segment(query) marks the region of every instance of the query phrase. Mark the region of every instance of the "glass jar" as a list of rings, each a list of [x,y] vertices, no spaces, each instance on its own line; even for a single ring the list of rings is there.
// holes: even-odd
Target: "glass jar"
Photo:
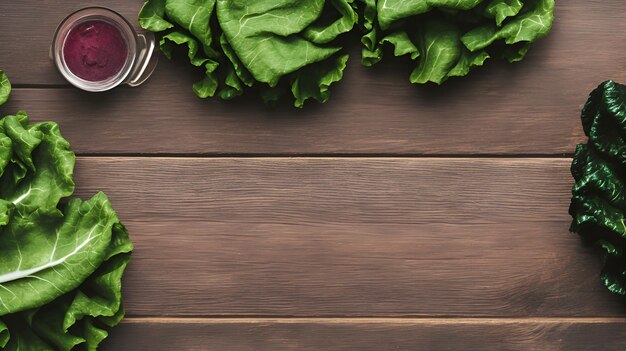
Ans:
[[[158,56],[154,54],[156,42],[153,32],[137,33],[129,22],[119,14],[111,9],[100,7],[89,7],[74,12],[64,19],[56,30],[51,47],[50,56],[59,71],[69,83],[83,90],[94,92],[100,92],[109,90],[119,85],[124,84],[134,87],[139,85],[146,81],[152,73],[157,64]],[[117,29],[127,47],[125,61],[118,71],[106,79],[93,81],[81,78],[68,67],[64,52],[66,41],[72,30],[87,22],[103,22]]]

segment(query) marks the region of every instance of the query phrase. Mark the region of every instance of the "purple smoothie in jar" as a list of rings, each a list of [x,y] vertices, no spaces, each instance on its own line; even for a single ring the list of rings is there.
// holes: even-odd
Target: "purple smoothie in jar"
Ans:
[[[63,45],[63,58],[68,68],[73,74],[82,79],[94,82],[107,80],[120,72],[124,67],[127,60],[128,52],[128,45],[119,29],[115,26],[103,20],[90,20],[78,24],[70,30]]]
[[[154,70],[158,61],[158,56],[153,54],[157,46],[155,37],[152,32],[137,33],[129,21],[113,10],[102,7],[86,7],[70,14],[60,23],[55,32],[50,49],[50,57],[60,74],[70,83],[76,87],[89,92],[104,92],[123,84],[132,87],[139,86],[148,79]]]

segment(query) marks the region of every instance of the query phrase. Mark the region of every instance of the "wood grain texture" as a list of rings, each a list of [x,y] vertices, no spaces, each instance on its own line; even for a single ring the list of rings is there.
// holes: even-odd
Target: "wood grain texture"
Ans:
[[[562,321],[530,320],[472,320],[454,319],[422,320],[418,319],[398,320],[223,320],[198,321],[160,322],[132,321],[123,323],[105,344],[103,350],[138,350],[233,351],[256,350],[291,351],[315,351],[319,350],[338,351],[358,350],[365,351],[410,350],[439,351],[474,350],[478,351],[491,350],[555,351],[622,350],[626,347],[626,323],[622,320],[566,320]]]
[[[127,158],[91,157],[78,160],[76,175],[78,196],[86,197],[101,189],[107,192],[137,245],[124,287],[128,312],[133,316],[510,316],[620,316],[624,311],[621,300],[607,293],[598,280],[600,262],[595,252],[582,247],[576,236],[568,233],[569,160],[558,159],[251,158]]]
[[[0,108],[0,115],[26,109],[33,121],[56,120],[77,153],[99,157],[79,157],[76,171],[77,195],[85,199],[101,189],[107,192],[137,246],[123,287],[129,318],[112,333],[103,350],[299,350],[617,350],[626,348],[626,321],[620,318],[626,311],[624,300],[608,293],[599,282],[600,261],[595,251],[582,247],[576,236],[569,233],[569,160],[545,158],[393,158],[389,155],[568,155],[583,138],[578,115],[589,91],[604,79],[626,80],[622,57],[626,49],[623,0],[558,0],[553,33],[533,47],[525,62],[513,65],[494,62],[472,73],[470,78],[452,80],[441,87],[412,87],[407,81],[411,66],[395,59],[369,71],[358,64],[358,46],[351,46],[352,58],[343,82],[333,87],[330,103],[298,110],[285,106],[270,110],[251,96],[232,102],[196,99],[190,86],[200,75],[185,63],[162,60],[153,77],[139,89],[121,88],[104,94],[89,94],[69,87],[49,62],[48,51],[54,28],[70,12],[84,6],[105,5],[133,20],[143,1],[19,0],[0,2],[0,66],[17,86],[8,104]],[[225,154],[278,156],[315,155],[387,156],[336,158],[288,158],[100,157],[104,155],[200,156]]]
[[[626,23],[620,10],[623,0],[568,0],[557,2],[557,19],[552,34],[535,45],[524,62],[512,65],[494,62],[476,71],[468,79],[455,79],[440,87],[413,87],[407,81],[411,66],[395,59],[371,71],[358,64],[358,47],[351,48],[354,55],[343,82],[334,88],[330,102],[323,106],[311,106],[302,111],[287,107],[272,109],[263,106],[255,98],[245,98],[235,102],[206,101],[195,98],[190,85],[199,76],[184,62],[173,63],[163,59],[154,77],[141,88],[116,90],[110,93],[93,95],[72,89],[17,89],[9,104],[0,113],[22,109],[30,112],[35,121],[54,119],[60,123],[65,134],[79,153],[132,154],[376,154],[420,154],[445,155],[468,154],[560,154],[573,152],[575,144],[583,140],[579,117],[581,108],[589,92],[605,79],[626,80],[626,71],[620,58],[626,50],[626,42],[617,33],[626,32]],[[0,39],[0,64],[17,85],[63,84],[48,59],[48,48],[54,28],[70,10],[96,3],[92,1],[29,1],[18,7],[11,2],[0,2],[0,32],[13,34]],[[141,1],[116,0],[104,3],[132,19],[141,5]],[[30,40],[9,40],[14,37]]]

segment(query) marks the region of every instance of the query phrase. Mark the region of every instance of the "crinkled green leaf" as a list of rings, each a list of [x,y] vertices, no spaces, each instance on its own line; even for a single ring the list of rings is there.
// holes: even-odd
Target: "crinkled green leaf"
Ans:
[[[459,10],[468,10],[473,8],[485,0],[419,0],[415,1],[397,0],[377,0],[378,21],[382,30],[387,30],[397,21],[413,16],[426,13],[434,9],[439,8]]]
[[[147,0],[139,15],[140,24],[146,29],[157,32],[162,32],[161,51],[171,60],[175,45],[187,46],[187,55],[193,66],[204,67],[205,77],[193,85],[194,93],[203,98],[217,95],[222,99],[228,100],[244,94],[246,88],[256,85],[264,101],[273,102],[291,88],[294,80],[310,82],[323,82],[329,78],[329,71],[344,70],[335,58],[342,46],[338,40],[341,35],[350,31],[359,20],[353,0],[314,0],[305,2],[292,0],[262,0],[253,2],[241,0]],[[327,87],[314,95],[319,101],[326,101]],[[161,20],[173,24],[171,28],[165,25],[154,25]],[[294,96],[296,106],[302,104],[301,96]],[[323,67],[330,70],[309,69],[310,66]],[[330,68],[332,62],[339,66]],[[311,76],[304,78],[304,72]]]
[[[0,105],[4,104],[8,99],[11,91],[11,85],[7,76],[1,69],[0,71]]]
[[[193,66],[204,66],[205,70],[205,77],[200,81],[193,84],[193,90],[198,97],[205,98],[213,96],[217,90],[219,83],[216,73],[219,63],[213,59],[206,56],[198,41],[191,36],[183,32],[175,31],[163,36],[160,42],[160,48],[167,58],[171,58],[174,45],[187,46],[187,55]]]
[[[464,45],[471,51],[481,50],[486,48],[497,40],[502,40],[509,45],[521,42],[532,42],[543,36],[547,35],[551,28],[554,18],[554,0],[538,0],[532,9],[523,13],[509,21],[501,27],[497,25],[485,25],[477,28],[465,34],[462,38]]]
[[[220,44],[223,51],[226,56],[229,60],[237,76],[246,86],[251,87],[254,83],[254,79],[250,73],[247,69],[242,63],[232,48],[224,35],[220,36]]]
[[[339,35],[351,31],[358,19],[358,15],[354,10],[350,3],[353,0],[329,0],[328,2],[332,5],[340,17],[330,24],[324,23],[327,21],[322,21],[322,23],[315,23],[305,29],[302,33],[305,38],[316,44],[326,44],[336,39]]]
[[[410,82],[421,84],[429,82],[440,84],[450,77],[468,75],[472,67],[482,66],[489,57],[501,57],[511,62],[521,61],[527,53],[531,43],[548,34],[553,22],[554,0],[425,0],[415,1],[393,0],[359,0],[359,10],[361,14],[362,27],[365,32],[361,39],[363,45],[362,54],[362,63],[366,66],[372,66],[383,59],[382,43],[390,43],[394,47],[394,56],[410,55],[417,65],[410,75]]]
[[[370,67],[374,65],[382,60],[382,47],[379,46],[372,50],[366,49],[368,48],[363,48],[361,53],[362,57],[362,64],[367,67]]]
[[[587,243],[602,248],[605,253],[604,259],[605,264],[601,274],[601,280],[610,291],[626,296],[626,258],[623,253],[626,246],[626,145],[623,140],[626,133],[626,87],[608,80],[592,92],[582,112],[583,128],[589,139],[587,145],[578,145],[571,169],[575,182],[572,191],[572,199],[569,211],[573,218],[571,230],[580,234]]]
[[[467,50],[462,50],[461,57],[454,68],[448,73],[448,77],[457,77],[466,76],[470,71],[472,67],[478,66],[482,66],[486,60],[490,58],[489,54],[484,51],[474,52],[470,52]]]
[[[592,95],[590,103],[585,106],[584,124],[588,125],[586,131],[589,136],[589,144],[593,146],[595,150],[614,159],[622,164],[626,164],[626,143],[623,137],[626,133],[626,87],[622,85],[612,82],[607,82],[600,91],[601,93]]]
[[[349,55],[345,54],[339,56],[334,60],[330,61],[326,61],[307,67],[296,74],[291,85],[293,94],[296,98],[295,107],[303,107],[305,101],[311,98],[323,103],[326,102],[330,94],[329,89],[331,84],[341,80]],[[315,72],[307,72],[312,69]]]
[[[376,0],[361,0],[362,4],[362,11],[363,15],[362,26],[366,33],[361,38],[361,42],[363,45],[361,63],[367,67],[371,67],[382,60],[382,48],[378,41],[378,27],[376,23],[377,10],[376,9]]]
[[[523,42],[515,45],[509,46],[503,51],[502,56],[504,58],[511,63],[518,62],[524,59],[530,48],[531,44],[528,42]]]
[[[419,49],[421,53],[421,59],[419,65],[415,68],[411,74],[410,79],[411,83],[421,83],[432,82],[440,84],[448,78],[449,74],[456,66],[463,52],[463,48],[459,41],[459,30],[455,25],[442,21],[434,20],[424,23],[423,28],[420,32],[419,43]]]
[[[75,159],[68,142],[62,137],[56,123],[29,124],[25,113],[0,119],[0,345],[8,350],[71,350],[78,346],[93,351],[107,334],[105,327],[115,326],[124,312],[121,303],[121,277],[128,262],[132,244],[106,196],[101,192],[89,200],[72,199],[67,202],[62,201],[72,195],[74,188],[72,177]]]
[[[623,255],[616,255],[606,254],[604,262],[604,266],[601,273],[601,280],[609,291],[621,295],[626,295],[626,262]]]
[[[173,48],[172,44],[181,45],[187,45],[187,55],[191,63],[195,66],[201,66],[211,60],[211,59],[207,57],[201,49],[201,46],[195,38],[183,32],[176,31],[163,36],[160,42],[161,49],[168,59],[171,59]]]
[[[213,76],[208,74],[205,78],[193,84],[192,88],[194,92],[197,96],[201,98],[205,98],[213,96],[217,90],[218,85],[218,81]]]
[[[173,27],[173,25],[164,18],[165,12],[165,0],[147,0],[142,7],[139,13],[138,18],[140,24],[142,28],[152,31],[163,31]]]
[[[618,209],[626,209],[626,187],[624,181],[621,177],[622,168],[619,164],[612,163],[602,157],[591,148],[585,145],[580,145],[577,149],[575,161],[572,166],[572,172],[575,176],[577,180],[573,187],[574,194],[584,195],[583,198],[590,196],[597,196],[601,198],[608,204]]]
[[[375,28],[369,32],[362,37],[361,41],[364,45],[362,49],[362,64],[367,67],[371,67],[382,60],[383,52],[382,47],[377,41],[377,32]]]
[[[9,342],[10,336],[8,329],[5,323],[1,320],[0,321],[0,348],[4,348],[7,344]]]
[[[413,43],[406,32],[402,31],[398,31],[390,34],[381,39],[381,43],[390,43],[394,48],[394,55],[397,56],[409,55],[411,59],[415,60],[421,54],[417,48]]]
[[[366,30],[371,30],[375,28],[375,23],[377,16],[377,9],[376,0],[361,0],[364,5],[363,14],[363,18],[364,22],[363,25]]]
[[[321,46],[298,35],[312,25],[322,12],[325,1],[321,0],[313,0],[304,2],[295,0],[263,0],[251,2],[244,0],[217,0],[217,13],[220,25],[234,52],[256,80],[274,86],[278,83],[279,79],[284,76],[306,66],[327,59],[341,49],[331,46]]]
[[[210,27],[210,22],[215,6],[215,0],[165,0],[165,12],[169,18],[187,31],[203,45],[210,46],[212,42],[212,31]]]
[[[224,80],[224,87],[220,90],[219,95],[223,100],[229,100],[234,98],[243,94],[243,85],[235,70],[232,65],[227,67],[226,76]]]
[[[22,215],[15,215],[9,224],[3,228],[2,237],[0,241],[0,286],[0,315],[18,312],[43,305],[79,286],[103,261],[105,252],[111,241],[112,226],[119,221],[105,196],[101,193],[89,201],[71,200],[61,221],[49,216],[40,218],[29,213],[16,201],[24,197],[24,201],[43,196],[29,190],[13,201],[17,213]],[[34,185],[28,184],[28,189],[35,189]]]
[[[424,29],[420,31],[419,44],[419,50],[412,54],[411,58],[415,60],[419,57],[419,64],[412,72],[410,78],[410,82],[422,84],[429,82],[440,84],[451,77],[467,75],[473,66],[482,66],[486,60],[491,56],[485,51],[471,52],[461,45],[460,40],[460,31],[458,27],[450,23],[439,20],[433,20],[423,23]]]
[[[506,18],[514,16],[518,14],[524,5],[521,0],[492,0],[488,5],[485,10],[487,14],[496,19],[496,24],[500,27]]]

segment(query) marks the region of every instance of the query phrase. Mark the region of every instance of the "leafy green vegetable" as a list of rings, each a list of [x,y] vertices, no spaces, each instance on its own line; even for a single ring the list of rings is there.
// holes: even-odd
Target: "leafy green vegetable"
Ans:
[[[242,0],[147,0],[138,16],[140,24],[145,29],[162,33],[161,49],[169,59],[172,55],[173,45],[186,45],[188,58],[194,66],[203,67],[205,77],[193,86],[194,92],[201,98],[216,96],[227,100],[243,94],[247,88],[256,86],[265,101],[274,101],[290,91],[294,98],[294,104],[301,108],[309,98],[325,103],[329,95],[329,86],[342,78],[348,56],[343,51],[339,40],[341,35],[350,31],[359,19],[350,0],[313,0],[307,1],[285,0],[261,0],[253,2]]]
[[[199,97],[217,96],[227,100],[241,95],[249,88],[255,86],[264,100],[272,102],[291,92],[298,107],[302,107],[308,98],[323,102],[329,98],[329,85],[342,79],[347,58],[340,40],[341,35],[351,31],[361,16],[360,24],[365,32],[362,38],[362,64],[371,67],[382,60],[385,46],[392,46],[394,56],[407,56],[417,64],[410,76],[410,82],[421,84],[429,82],[440,84],[452,77],[467,75],[474,66],[482,66],[490,57],[501,57],[511,62],[522,61],[532,43],[549,33],[553,22],[554,0],[356,0],[260,0],[256,1],[234,0],[146,0],[138,18],[143,28],[163,34],[161,49],[169,59],[172,55],[173,45],[186,45],[188,58],[194,66],[203,67],[204,79],[194,84],[193,89]]]
[[[11,91],[11,85],[6,74],[1,70],[0,71],[0,105],[4,104],[8,99]]]
[[[94,350],[107,335],[106,328],[116,326],[125,315],[121,299],[121,279],[133,247],[125,228],[120,222],[108,199],[102,192],[87,201],[77,199],[65,200],[74,192],[73,173],[75,158],[68,142],[61,136],[58,126],[52,122],[29,124],[27,115],[20,113],[0,119],[0,348],[4,350],[72,350],[77,349]]]
[[[624,251],[626,247],[626,139],[626,87],[608,80],[592,92],[582,112],[582,122],[584,131],[589,139],[587,145],[578,145],[571,169],[575,182],[572,191],[573,195],[569,211],[573,219],[571,230],[580,234],[586,243],[599,247],[603,250],[605,264],[600,277],[609,290],[622,295],[626,295],[626,259]]]
[[[382,60],[385,44],[391,44],[395,56],[409,55],[417,65],[409,77],[411,82],[420,84],[430,82],[441,84],[450,77],[467,75],[473,66],[482,66],[489,57],[502,57],[511,62],[521,61],[529,49],[529,44],[548,34],[553,22],[554,0],[418,0],[414,1],[396,0],[358,0],[366,33],[362,38],[362,63],[366,66],[372,66]]]

